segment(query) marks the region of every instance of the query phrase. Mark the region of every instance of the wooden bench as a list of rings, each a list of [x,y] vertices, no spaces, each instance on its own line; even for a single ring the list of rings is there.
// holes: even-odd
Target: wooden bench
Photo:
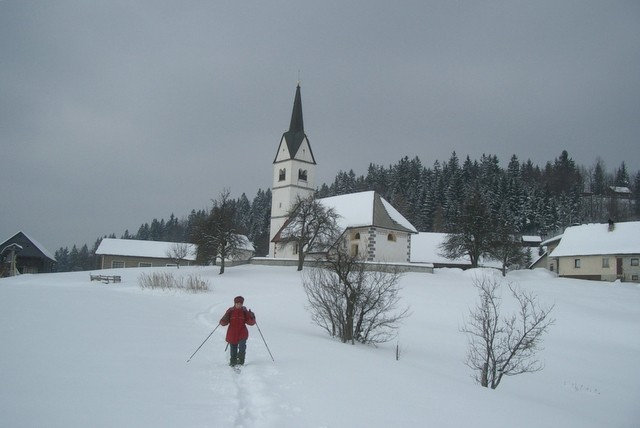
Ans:
[[[116,283],[120,283],[121,281],[121,276],[117,275],[96,275],[90,274],[90,280],[93,281],[100,281],[106,284],[110,283],[111,282]]]

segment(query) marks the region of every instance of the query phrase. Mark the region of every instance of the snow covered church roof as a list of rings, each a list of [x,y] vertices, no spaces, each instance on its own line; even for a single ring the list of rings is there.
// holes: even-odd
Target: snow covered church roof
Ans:
[[[135,257],[160,258],[167,258],[168,253],[176,243],[174,242],[154,241],[150,241],[123,239],[104,238],[100,244],[96,251],[96,255],[115,255]],[[196,260],[197,247],[195,244],[187,244],[190,249],[189,255],[184,258],[191,261]]]
[[[586,255],[640,254],[640,221],[633,222],[625,222],[609,224],[590,224],[568,227],[564,232],[558,245],[548,257],[554,257]]]
[[[338,221],[338,226],[343,230],[350,228],[373,226],[412,233],[418,233],[413,225],[388,202],[375,191],[366,191],[364,192],[354,193],[324,198],[319,200],[323,205],[329,208],[333,208],[339,216]]]

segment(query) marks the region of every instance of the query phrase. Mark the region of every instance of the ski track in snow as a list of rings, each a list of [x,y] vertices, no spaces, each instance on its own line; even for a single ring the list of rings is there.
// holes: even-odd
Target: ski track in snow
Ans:
[[[216,352],[209,351],[208,364],[211,364],[208,374],[212,384],[211,388],[216,398],[213,408],[214,415],[228,415],[224,421],[215,421],[215,427],[252,428],[265,428],[276,427],[277,416],[274,411],[273,394],[268,393],[267,381],[279,373],[274,367],[266,364],[260,355],[260,362],[255,363],[249,362],[237,372],[228,366],[228,351],[224,352],[224,357],[218,356]],[[218,324],[211,320],[217,320],[218,312],[225,310],[219,305],[214,305],[204,312],[199,313],[196,317],[197,322],[211,329],[215,328]],[[247,353],[249,360],[253,354],[257,357],[261,352],[248,345]],[[221,328],[215,333],[224,339],[225,330]],[[250,345],[256,345],[257,341],[250,341]]]
[[[238,395],[238,406],[236,416],[234,423],[234,428],[265,428],[273,426],[274,419],[273,406],[271,399],[266,393],[266,389],[265,379],[268,375],[264,366],[256,366],[244,366],[240,373],[232,372]]]

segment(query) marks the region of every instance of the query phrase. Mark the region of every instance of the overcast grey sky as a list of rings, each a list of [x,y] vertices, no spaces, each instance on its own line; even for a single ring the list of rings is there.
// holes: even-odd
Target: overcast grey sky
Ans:
[[[92,244],[98,236],[136,230],[142,223],[207,207],[227,187],[235,198],[245,192],[251,201],[257,190],[270,187],[273,159],[282,133],[288,128],[297,79],[300,75],[305,128],[318,163],[318,184],[332,181],[339,169],[365,175],[369,162],[389,166],[404,156],[419,156],[425,166],[448,159],[454,150],[460,158],[496,154],[504,167],[512,154],[542,166],[566,149],[578,164],[591,167],[599,155],[611,172],[624,160],[632,173],[640,166],[640,1],[362,1],[66,0],[0,0],[0,241],[22,230],[53,251],[62,246]]]

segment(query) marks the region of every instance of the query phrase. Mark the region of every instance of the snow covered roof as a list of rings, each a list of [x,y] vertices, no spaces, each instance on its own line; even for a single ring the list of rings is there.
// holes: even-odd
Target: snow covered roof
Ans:
[[[614,223],[611,231],[608,224],[590,224],[568,227],[565,231],[558,245],[548,257],[555,257],[585,255],[624,254],[640,254],[640,221],[628,222]]]
[[[20,231],[5,241],[3,242],[10,245],[14,239],[15,239],[21,234],[29,241],[45,256],[53,261],[56,261],[55,255],[47,249],[40,243],[25,233]]]
[[[388,202],[373,191],[367,191],[324,198],[319,200],[323,205],[329,208],[333,208],[339,216],[338,221],[338,226],[343,230],[350,228],[373,226],[381,227],[393,230],[399,230],[417,234],[416,228]]]
[[[149,241],[122,239],[104,238],[96,251],[96,255],[115,255],[137,257],[160,258],[167,258],[167,254],[176,243],[175,242],[153,241]],[[185,257],[185,260],[196,260],[197,246],[193,244],[186,244],[191,249],[190,254]]]
[[[447,265],[462,265],[471,266],[470,258],[466,256],[454,259],[447,258],[440,254],[442,252],[441,245],[446,238],[447,233],[422,232],[411,236],[411,248],[410,261],[413,263],[427,263]],[[479,263],[481,266],[490,267],[501,267],[500,263],[493,260],[482,258]]]
[[[540,246],[546,246],[550,245],[550,244],[561,240],[563,236],[564,235],[560,234],[548,239],[547,239],[540,243]]]
[[[630,194],[632,193],[630,189],[628,187],[618,186],[610,186],[609,189],[615,193],[624,194]]]
[[[470,265],[470,261],[468,257],[464,257],[457,259],[450,259],[446,258],[440,254],[441,250],[440,248],[447,235],[446,233],[441,233],[421,232],[411,237],[411,249],[410,262],[415,263],[455,264],[466,265]]]
[[[236,235],[238,236],[240,241],[239,245],[239,249],[241,250],[250,251],[255,251],[255,247],[254,246],[246,235]]]
[[[539,236],[535,236],[523,235],[522,238],[522,242],[533,243],[539,244],[542,242],[542,238]]]

